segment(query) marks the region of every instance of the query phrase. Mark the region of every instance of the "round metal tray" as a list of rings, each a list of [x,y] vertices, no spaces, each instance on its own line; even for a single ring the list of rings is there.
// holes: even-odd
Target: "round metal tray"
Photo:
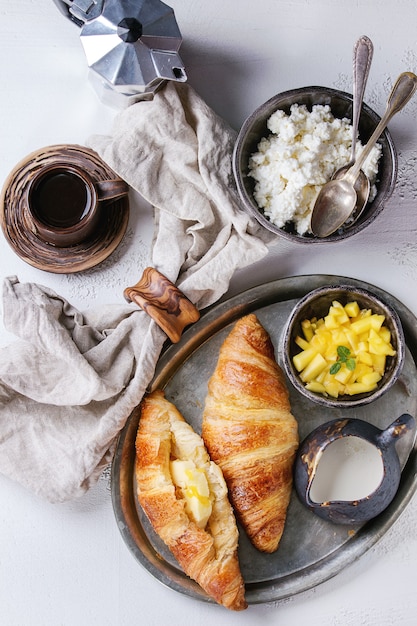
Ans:
[[[281,334],[287,317],[297,300],[313,289],[324,285],[345,283],[368,288],[396,309],[403,325],[407,344],[404,369],[398,381],[390,391],[372,404],[358,409],[327,409],[311,403],[289,386],[292,411],[298,421],[300,441],[321,423],[343,415],[367,420],[383,429],[404,412],[416,416],[417,394],[416,360],[417,354],[417,319],[403,304],[381,289],[346,277],[320,275],[285,278],[249,290],[213,307],[196,323],[186,331],[179,343],[168,347],[159,360],[151,388],[164,388],[167,397],[174,403],[197,432],[201,432],[201,420],[208,380],[216,364],[220,346],[236,319],[253,311],[270,334],[279,363]],[[253,604],[278,600],[307,590],[329,579],[357,559],[379,540],[404,510],[416,488],[417,450],[414,446],[414,432],[400,441],[397,448],[403,466],[402,479],[398,492],[389,507],[376,518],[361,526],[349,527],[335,525],[319,518],[302,505],[294,492],[290,503],[285,530],[278,550],[273,554],[261,554],[249,542],[244,532],[240,529],[239,552],[242,573],[245,580],[247,602]],[[112,500],[118,527],[129,549],[141,565],[166,586],[194,598],[210,601],[200,587],[184,574],[166,547],[154,533],[137,500],[134,476],[135,450],[134,446],[139,416],[136,409],[130,417],[119,438],[112,469]]]

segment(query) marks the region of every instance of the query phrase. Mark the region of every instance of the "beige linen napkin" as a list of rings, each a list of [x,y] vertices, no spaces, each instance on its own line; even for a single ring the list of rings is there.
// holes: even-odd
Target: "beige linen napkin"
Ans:
[[[95,483],[105,466],[111,461],[117,436],[133,409],[140,401],[151,379],[166,336],[148,316],[134,305],[122,304],[81,312],[53,291],[38,284],[21,284],[15,276],[4,280],[3,313],[5,327],[19,338],[12,345],[0,350],[0,472],[52,502],[62,501],[79,496]],[[235,134],[202,100],[188,84],[167,83],[150,101],[137,102],[117,115],[112,136],[91,137],[89,143],[114,170],[155,207],[155,232],[151,264],[175,283],[200,310],[223,296],[235,270],[247,266],[266,255],[271,235],[265,233],[240,209],[232,182],[231,157]]]

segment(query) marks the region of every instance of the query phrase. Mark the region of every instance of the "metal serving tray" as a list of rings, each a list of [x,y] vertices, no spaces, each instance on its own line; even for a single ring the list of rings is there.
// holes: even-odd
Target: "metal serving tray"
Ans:
[[[216,364],[220,346],[236,320],[253,311],[270,334],[279,363],[281,334],[290,311],[299,298],[319,286],[344,283],[367,288],[396,308],[403,325],[407,343],[405,365],[399,380],[390,391],[372,404],[356,409],[327,409],[309,402],[290,387],[291,408],[299,423],[300,441],[322,422],[346,415],[366,420],[383,429],[404,412],[416,417],[417,401],[416,359],[417,355],[417,319],[403,304],[386,292],[357,280],[336,276],[320,275],[285,278],[251,289],[213,307],[196,323],[186,331],[178,344],[169,346],[159,360],[151,388],[163,388],[167,397],[174,403],[197,432],[201,432],[201,420],[208,380]],[[404,467],[400,487],[390,506],[376,518],[361,526],[338,526],[317,517],[300,503],[294,491],[290,503],[285,530],[278,550],[273,554],[263,554],[254,548],[240,528],[239,558],[246,585],[246,596],[249,604],[275,601],[307,590],[331,578],[362,555],[382,537],[403,511],[416,489],[417,455],[413,433],[398,443],[398,452]],[[184,574],[166,547],[154,533],[137,500],[134,473],[135,451],[134,445],[138,423],[138,411],[134,410],[119,438],[112,469],[112,497],[115,516],[121,533],[132,555],[158,580],[173,590],[204,601],[210,601],[200,587]]]

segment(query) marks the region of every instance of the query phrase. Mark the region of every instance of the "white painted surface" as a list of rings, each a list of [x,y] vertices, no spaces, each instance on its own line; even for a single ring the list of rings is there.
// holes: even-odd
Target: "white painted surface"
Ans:
[[[232,614],[221,608],[196,602],[163,587],[137,564],[125,546],[114,521],[107,477],[81,500],[60,505],[47,504],[0,475],[0,622],[6,626],[127,626],[131,624],[189,626],[202,622],[205,626],[261,623],[285,626],[307,623],[311,626],[406,625],[416,624],[417,500],[415,496],[393,528],[360,560],[320,587],[279,603],[252,607],[240,614]],[[376,47],[365,101],[382,115],[390,88],[401,70],[417,71],[417,6],[414,0],[358,0],[352,4],[335,0],[210,0],[171,0],[184,40],[181,55],[186,64],[189,81],[218,113],[237,129],[252,109],[277,92],[304,85],[325,85],[350,90],[352,46],[359,35],[368,34]],[[109,132],[116,111],[101,104],[88,81],[85,60],[76,27],[61,15],[51,0],[2,0],[0,10],[0,79],[1,83],[0,178],[2,182],[17,162],[32,150],[55,143],[84,143],[90,134]],[[230,293],[268,280],[294,275],[329,272],[362,279],[388,290],[417,314],[417,97],[389,125],[399,153],[399,181],[385,212],[363,233],[340,244],[306,247],[279,241],[266,260],[235,276]],[[56,275],[34,269],[18,258],[0,235],[0,278],[16,273],[21,281],[45,283],[82,309],[106,302],[121,302],[126,280],[139,279],[137,268],[146,262],[152,227],[149,207],[136,197],[127,237],[116,255],[97,268],[81,275]],[[6,346],[12,339],[1,326],[1,343]]]

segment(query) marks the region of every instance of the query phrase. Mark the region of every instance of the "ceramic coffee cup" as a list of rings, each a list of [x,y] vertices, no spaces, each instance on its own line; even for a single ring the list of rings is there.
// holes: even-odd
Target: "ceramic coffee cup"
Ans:
[[[126,182],[118,178],[110,180],[98,181],[93,180],[90,174],[75,164],[64,162],[56,162],[40,168],[28,186],[26,201],[29,221],[35,234],[41,239],[58,247],[66,247],[78,244],[90,237],[98,227],[102,213],[103,203],[125,196],[128,192],[128,186]]]

